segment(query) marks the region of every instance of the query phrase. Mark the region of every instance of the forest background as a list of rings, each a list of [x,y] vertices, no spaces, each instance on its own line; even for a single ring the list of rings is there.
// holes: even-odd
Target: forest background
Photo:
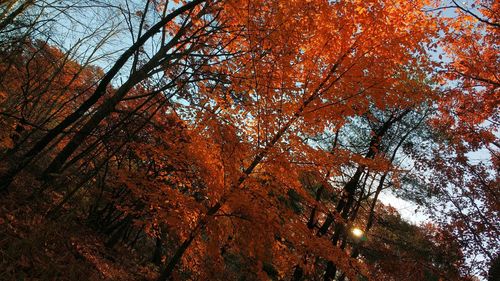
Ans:
[[[499,246],[499,74],[500,4],[492,0],[463,2],[415,0],[407,1],[246,0],[128,1],[1,0],[0,5],[0,264],[2,280],[386,280],[497,280],[500,271]],[[413,218],[401,217],[401,201],[415,209]]]

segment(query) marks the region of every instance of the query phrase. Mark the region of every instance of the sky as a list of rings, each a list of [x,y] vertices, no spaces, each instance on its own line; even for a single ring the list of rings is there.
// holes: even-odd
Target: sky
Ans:
[[[380,193],[379,200],[385,205],[390,206],[396,209],[400,214],[403,219],[413,224],[418,225],[430,221],[427,215],[418,209],[418,206],[413,203],[397,197],[391,190],[385,190]]]

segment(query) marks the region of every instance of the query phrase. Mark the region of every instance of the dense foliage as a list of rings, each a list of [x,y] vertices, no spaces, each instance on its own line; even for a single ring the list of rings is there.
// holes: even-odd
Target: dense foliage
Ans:
[[[399,1],[257,0],[119,0],[43,0],[0,1],[0,280],[356,280],[497,280],[500,248],[499,153],[500,49],[500,4],[495,1],[458,2],[418,0]],[[428,218],[425,223],[407,222],[398,212],[397,205],[382,198],[396,195],[416,207],[415,216]]]

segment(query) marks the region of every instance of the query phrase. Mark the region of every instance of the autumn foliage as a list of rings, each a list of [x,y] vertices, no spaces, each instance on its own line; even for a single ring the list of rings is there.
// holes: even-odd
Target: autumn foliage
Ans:
[[[473,4],[441,1],[213,0],[171,1],[91,1],[51,3],[25,0],[0,2],[0,240],[0,279],[11,280],[295,280],[470,280],[495,278],[499,249],[498,131],[499,117],[499,5],[494,1],[479,1]],[[423,223],[408,222],[389,198],[397,196],[415,208]]]

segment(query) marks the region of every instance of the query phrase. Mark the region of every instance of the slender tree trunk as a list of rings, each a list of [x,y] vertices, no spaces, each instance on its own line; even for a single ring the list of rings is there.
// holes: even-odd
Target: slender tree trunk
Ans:
[[[200,231],[205,227],[208,222],[210,217],[217,213],[222,206],[225,201],[224,199],[222,202],[219,202],[209,209],[205,217],[201,219],[197,226],[192,230],[187,239],[183,241],[183,242],[176,251],[171,259],[161,273],[159,278],[156,280],[161,281],[166,281],[170,278],[172,273],[176,266],[180,261],[183,255]]]
[[[120,223],[118,228],[109,239],[110,240],[106,241],[105,246],[108,248],[112,248],[119,242],[121,238],[123,238],[133,219],[131,215],[127,215]]]
[[[337,269],[335,264],[331,261],[329,261],[328,260],[327,265],[323,279],[325,281],[329,281],[333,279],[335,277]]]
[[[161,265],[162,247],[162,241],[160,237],[156,237],[156,239],[155,248],[153,253],[152,262],[157,265]]]
[[[137,79],[130,80],[119,88],[119,89],[113,97],[107,100],[101,105],[97,111],[83,126],[73,137],[68,143],[58,154],[43,173],[42,176],[43,179],[48,179],[51,177],[51,173],[57,173],[65,162],[82,143],[87,136],[98,126],[101,121],[109,115],[120,101],[136,83],[141,78],[147,75],[143,73],[142,75],[136,75]]]
[[[297,265],[295,268],[291,281],[302,281],[303,279],[303,269],[299,266]]]
[[[308,228],[312,230],[316,225],[316,211],[323,192],[325,188],[326,180],[318,189],[315,196],[316,204],[312,209],[310,215],[307,225]],[[292,277],[292,281],[299,281],[303,279],[303,274],[304,274],[303,270],[298,263],[294,268],[294,272]],[[327,180],[329,176],[329,172],[326,176]]]
[[[365,167],[364,165],[360,165],[357,169],[354,175],[344,187],[345,196],[343,196],[337,205],[336,210],[341,215],[344,220],[348,219],[349,212],[354,202],[354,194],[358,185]],[[371,138],[368,151],[364,158],[367,159],[373,159],[379,151],[380,141],[395,122],[398,121],[411,111],[406,110],[396,117],[392,116],[386,121],[382,125],[375,133],[373,137]],[[346,231],[344,223],[336,223],[334,233],[332,237],[332,244],[336,246],[340,238]],[[328,261],[326,271],[324,277],[324,281],[329,281],[336,277],[337,267],[333,262]],[[331,220],[327,219],[320,230],[326,233],[329,227],[334,221],[332,216]]]

